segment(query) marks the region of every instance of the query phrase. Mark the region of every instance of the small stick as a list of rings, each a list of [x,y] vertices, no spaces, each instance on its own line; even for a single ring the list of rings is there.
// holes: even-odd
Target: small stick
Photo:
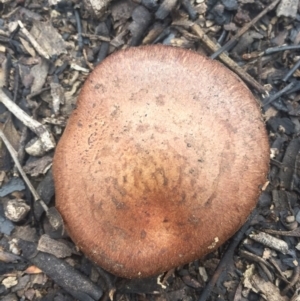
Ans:
[[[10,154],[19,172],[27,185],[33,196],[35,201],[41,200],[39,195],[31,183],[27,176],[18,160],[16,151],[10,143],[1,129],[0,130],[0,137],[4,143]],[[48,208],[44,202],[41,202],[41,204],[44,210],[46,211],[49,209]]]
[[[84,37],[88,38],[92,40],[107,42],[110,42],[111,40],[111,38],[107,36],[94,34],[81,33],[81,36]]]
[[[19,144],[19,148],[17,152],[17,157],[19,162],[23,162],[25,155],[25,146],[28,136],[28,128],[26,127],[25,126],[22,130],[20,139]]]
[[[81,21],[78,9],[75,9],[74,12],[76,23],[78,35],[78,50],[81,51],[82,51],[84,45],[83,45],[82,28]]]
[[[252,220],[256,215],[257,214],[257,210],[255,208],[246,222],[242,227],[235,235],[232,240],[218,266],[214,273],[214,274],[202,292],[200,297],[197,301],[206,301],[209,297],[213,288],[222,272],[225,270],[230,260],[233,257],[234,251],[242,239]]]
[[[266,55],[267,55],[282,51],[291,50],[298,50],[300,49],[300,45],[284,45],[282,46],[272,47],[267,49],[262,53]]]
[[[300,58],[296,63],[287,73],[282,80],[285,82],[290,78],[293,74],[300,66]]]
[[[184,9],[185,9],[189,16],[191,20],[195,21],[197,18],[198,14],[196,10],[195,9],[194,4],[193,6],[189,0],[182,0],[182,5]]]
[[[1,129],[0,130],[0,137],[3,141],[11,156],[17,168],[23,179],[27,185],[33,196],[35,201],[40,203],[45,212],[52,227],[56,230],[60,228],[63,224],[63,221],[61,215],[60,215],[55,207],[49,208],[41,198],[31,183],[23,169],[17,157],[17,153],[16,151],[10,143]]]
[[[1,16],[2,19],[6,19],[10,18],[13,14],[17,13],[21,8],[21,6],[17,6],[17,7],[7,14]]]
[[[294,268],[292,277],[289,284],[282,290],[281,294],[282,296],[286,295],[291,288],[298,282],[300,275],[300,267],[299,265]]]
[[[221,61],[225,64],[235,72],[246,82],[252,87],[260,93],[264,95],[266,94],[266,90],[255,80],[236,63],[225,54],[221,53],[219,57]],[[219,48],[205,33],[198,24],[192,24],[191,28],[205,44],[211,51],[217,51]]]
[[[22,130],[20,139],[19,144],[19,148],[17,152],[17,157],[18,161],[22,163],[24,159],[25,155],[25,145],[27,140],[28,134],[28,128],[24,126]],[[18,174],[17,170],[19,169],[15,166],[14,167],[14,174]]]
[[[104,60],[106,58],[109,51],[110,44],[107,42],[102,42],[100,46],[100,48],[97,56],[96,63],[97,64],[98,64]]]
[[[47,152],[55,147],[55,142],[53,137],[51,133],[49,133],[46,127],[37,121],[33,119],[16,104],[4,93],[3,89],[0,89],[0,100],[8,110],[18,118],[24,125],[28,127],[39,137],[43,144],[43,147]]]
[[[226,37],[228,33],[224,28],[223,30],[217,41],[218,44],[222,45],[222,44],[226,38]]]
[[[177,0],[164,0],[160,5],[155,14],[156,19],[162,20],[166,18],[172,10],[173,10],[177,3]]]
[[[258,81],[260,85],[262,82],[261,78],[262,68],[262,57],[260,56],[258,56],[257,61],[257,69]],[[261,41],[259,41],[258,51],[262,50],[261,49]]]
[[[263,232],[259,232],[256,234],[250,234],[249,237],[257,242],[258,242],[268,247],[281,252],[281,253],[286,254],[289,252],[289,248],[287,243],[284,241],[268,234]]]
[[[14,82],[14,86],[13,101],[15,103],[17,99],[18,95],[19,85],[20,78],[20,74],[18,68],[16,68],[15,71]]]
[[[271,264],[269,263],[264,259],[250,252],[243,250],[241,250],[240,253],[241,256],[247,259],[266,266],[270,269],[273,270],[273,268]]]
[[[288,283],[289,283],[289,282],[286,277],[281,270],[279,266],[273,257],[269,258],[268,260],[272,265],[275,269],[275,270],[279,275],[280,278],[284,281]]]
[[[27,95],[26,97],[27,101],[30,101],[31,100],[36,96],[46,91],[50,90],[50,86],[48,87],[46,87],[34,92]]]
[[[40,55],[47,59],[50,59],[50,57],[46,51],[41,47],[35,39],[29,32],[25,27],[21,21],[19,20],[18,19],[18,23],[20,27],[21,31],[28,39],[32,45]]]
[[[264,229],[261,231],[263,231],[270,234],[277,235],[285,236],[300,237],[300,229],[299,227],[295,229],[290,231],[283,231],[279,230],[281,231],[270,229]]]
[[[274,101],[280,97],[284,94],[287,93],[296,86],[296,83],[294,82],[292,82],[290,83],[281,90],[279,91],[275,94],[266,99],[264,103],[263,102],[263,106],[266,106]]]
[[[280,279],[287,283],[290,283],[282,273],[280,269],[276,263],[272,258],[269,259],[270,263],[264,259],[254,254],[244,250],[240,250],[240,255],[248,260],[254,261],[255,262],[259,264],[264,271],[268,277],[270,279],[269,277],[271,277],[273,276],[270,276],[270,272],[265,271],[265,268],[268,268],[274,272],[274,268],[278,273],[280,275],[277,275]],[[272,279],[271,283],[273,281]],[[272,263],[273,265],[270,264]]]
[[[114,295],[116,291],[116,289],[112,282],[110,277],[106,271],[105,271],[100,267],[96,265],[94,265],[100,276],[104,281],[106,286],[106,288],[108,291],[108,295],[110,300],[112,300],[114,299]]]
[[[262,263],[259,263],[259,265],[263,271],[266,275],[270,282],[273,282],[274,281],[274,277],[273,276],[266,266]]]
[[[259,20],[266,14],[270,11],[274,9],[279,2],[281,0],[275,0],[260,13],[253,19],[248,23],[245,24],[229,41],[220,48],[213,53],[210,57],[211,59],[215,59],[216,58],[222,53],[230,48],[241,36]]]

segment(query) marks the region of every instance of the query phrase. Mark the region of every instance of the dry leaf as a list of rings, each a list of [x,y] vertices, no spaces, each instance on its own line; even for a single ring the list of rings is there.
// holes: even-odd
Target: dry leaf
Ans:
[[[37,267],[33,265],[31,266],[29,266],[24,272],[24,273],[31,274],[37,274],[42,273],[42,270],[41,270]]]

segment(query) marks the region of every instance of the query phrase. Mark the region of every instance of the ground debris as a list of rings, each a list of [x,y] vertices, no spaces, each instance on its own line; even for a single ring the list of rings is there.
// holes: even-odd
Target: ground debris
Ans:
[[[300,301],[297,265],[300,257],[299,245],[300,229],[300,120],[299,47],[300,39],[299,0],[256,1],[252,0],[187,0],[56,1],[10,1],[0,1],[0,130],[13,148],[10,152],[0,138],[0,275],[0,295],[3,300],[98,300],[103,293],[103,301],[113,297],[117,301],[151,300],[156,301],[176,300],[193,301],[230,301],[259,300]],[[55,209],[54,187],[51,168],[53,153],[70,115],[76,107],[77,97],[83,83],[92,69],[114,51],[132,46],[155,44],[159,43],[191,49],[227,64],[251,88],[262,108],[270,138],[271,154],[270,174],[257,208],[258,213],[246,230],[243,243],[226,253],[224,245],[217,251],[185,266],[179,267],[159,277],[166,289],[157,284],[157,278],[134,280],[121,279],[99,270],[83,256],[69,240],[61,217]],[[26,211],[18,216],[7,215],[7,204],[13,204],[16,213],[19,205],[25,205]],[[19,239],[33,243],[20,253],[16,243]],[[216,269],[223,257],[227,259],[225,267],[220,273]],[[20,179],[21,172],[25,172],[26,180]],[[203,291],[209,293],[200,300]],[[67,282],[68,278],[75,281],[71,285]],[[19,163],[20,172],[15,162]]]
[[[270,282],[269,281],[265,281],[263,278],[256,274],[254,274],[250,279],[251,284],[254,291],[260,294],[265,298],[270,301],[289,301],[288,297],[282,296],[281,297],[280,292],[278,288]]]
[[[278,6],[277,11],[276,9],[276,14],[278,17],[282,16],[294,18],[296,17],[299,1],[300,0],[282,0]]]
[[[45,234],[40,237],[37,248],[37,250],[54,255],[58,258],[64,258],[70,256],[71,256],[72,252],[71,248],[67,246],[67,244],[63,242],[58,241],[51,238],[46,234]]]

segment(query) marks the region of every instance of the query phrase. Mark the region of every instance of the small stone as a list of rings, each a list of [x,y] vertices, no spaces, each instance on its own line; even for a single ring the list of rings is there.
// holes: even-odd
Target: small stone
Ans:
[[[12,287],[16,285],[17,285],[18,281],[17,282],[17,277],[9,277],[5,278],[2,282],[2,283],[7,289]]]
[[[205,24],[205,27],[208,28],[214,25],[214,21],[212,20],[207,20]]]
[[[300,210],[299,210],[296,216],[296,220],[299,224],[300,222]]]
[[[26,287],[30,280],[30,276],[29,275],[25,275],[21,277],[18,280],[18,281],[17,285],[12,288],[12,292],[16,292],[25,288],[26,288]]]
[[[2,233],[6,235],[10,235],[14,228],[14,224],[11,221],[0,215],[0,233]]]
[[[205,14],[207,10],[207,6],[206,3],[203,2],[203,3],[198,4],[195,8],[195,9],[199,15],[201,15]]]
[[[39,241],[37,248],[39,251],[55,255],[58,258],[62,258],[66,257],[71,256],[72,252],[71,248],[69,247],[64,243],[53,239],[48,236],[50,235],[45,234],[43,235],[42,235]]]
[[[12,235],[13,238],[27,240],[25,241],[36,242],[38,239],[37,230],[29,225],[25,225],[27,226],[22,226],[16,227]]]
[[[19,248],[17,239],[12,239],[9,243],[9,249],[12,254],[16,255],[20,255],[21,253],[21,249]]]
[[[5,296],[3,297],[2,297],[1,301],[17,301],[20,299],[14,294],[10,294]]]
[[[12,200],[8,200],[4,205],[4,212],[6,217],[10,220],[14,222],[18,222],[25,218],[25,217],[30,210],[30,206],[27,205],[24,200],[20,199],[14,199]]]
[[[298,8],[299,0],[281,0],[277,8],[276,13],[277,17],[283,16],[286,17],[296,18]]]
[[[109,4],[112,1],[110,0],[84,0],[83,2],[86,9],[88,11],[97,18],[101,18],[105,12],[106,8]]]
[[[46,152],[43,147],[43,142],[42,144],[41,140],[36,137],[35,137],[26,144],[25,149],[25,150],[29,155],[34,156],[43,156]]]
[[[292,214],[291,216],[287,216],[286,218],[286,222],[289,223],[291,223],[295,221],[295,218]]]
[[[18,21],[12,21],[14,22],[9,22],[8,27],[10,33],[14,32],[18,27],[19,25],[18,26]]]
[[[224,5],[225,9],[230,10],[228,11],[237,10],[238,6],[238,4],[236,0],[222,0],[222,4]]]
[[[99,278],[99,274],[96,268],[92,266],[91,271],[90,278],[92,281],[96,283],[97,282]]]
[[[31,301],[32,300],[34,299],[35,295],[35,290],[31,288],[27,290],[27,292],[26,290],[24,294],[27,299]]]
[[[3,197],[8,195],[13,192],[17,191],[21,191],[25,189],[25,185],[22,179],[15,177],[10,180],[0,188],[0,197]]]
[[[46,275],[42,273],[40,274],[35,274],[31,275],[31,280],[32,284],[45,285],[45,283],[46,283],[48,279]]]
[[[208,276],[205,268],[203,267],[199,267],[199,273],[201,276],[203,281],[206,282],[208,280]]]
[[[237,27],[235,23],[231,22],[229,23],[224,25],[224,29],[227,31],[233,31],[233,32],[237,31],[238,28]]]

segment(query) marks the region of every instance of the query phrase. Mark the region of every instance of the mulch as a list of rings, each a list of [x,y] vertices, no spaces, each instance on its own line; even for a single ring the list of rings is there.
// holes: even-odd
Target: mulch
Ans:
[[[0,5],[0,238],[0,295],[2,301],[25,300],[119,300],[135,300],[234,301],[258,300],[278,301],[300,301],[299,263],[300,211],[299,195],[300,191],[300,108],[299,104],[300,28],[299,0],[121,0],[49,1],[1,0]],[[89,73],[110,54],[120,49],[149,44],[161,44],[193,50],[220,61],[238,75],[250,88],[260,105],[270,140],[270,171],[256,208],[237,234],[217,250],[196,261],[151,278],[131,280],[115,277],[95,265],[82,254],[63,230],[63,222],[55,207],[55,194],[51,168],[56,143],[61,136],[69,116],[75,107],[78,94]]]

